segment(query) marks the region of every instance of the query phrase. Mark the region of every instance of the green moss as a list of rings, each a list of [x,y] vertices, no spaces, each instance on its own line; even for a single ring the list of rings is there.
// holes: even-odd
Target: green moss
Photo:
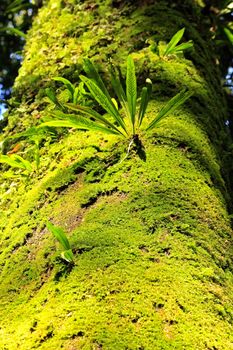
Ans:
[[[195,350],[213,346],[228,350],[231,343],[231,330],[230,325],[231,313],[230,298],[226,292],[231,279],[223,272],[230,260],[229,243],[221,243],[229,240],[228,229],[225,223],[226,216],[220,193],[211,183],[210,171],[219,172],[215,155],[204,133],[190,119],[185,130],[187,114],[180,113],[175,118],[170,117],[150,138],[143,137],[148,158],[146,164],[133,154],[124,161],[102,167],[100,163],[108,165],[109,153],[115,142],[114,138],[99,152],[93,145],[100,145],[101,138],[90,134],[88,140],[90,148],[86,148],[87,158],[77,161],[77,153],[88,133],[79,133],[68,135],[63,144],[69,144],[68,155],[61,142],[50,149],[50,156],[60,148],[59,165],[56,171],[51,163],[51,170],[36,188],[37,193],[29,191],[22,200],[23,204],[14,214],[6,232],[14,230],[14,239],[19,245],[7,260],[2,272],[2,295],[4,308],[9,311],[1,310],[3,320],[7,317],[8,339],[17,339],[23,349],[34,347],[54,349],[60,346],[67,348],[75,346],[85,350],[101,346],[105,349],[123,349],[130,348],[163,349],[188,347]],[[68,232],[75,256],[75,267],[71,270],[65,267],[59,257],[59,250],[50,234],[41,225],[48,217],[55,223],[63,226]],[[92,166],[94,171],[98,158],[101,174],[93,184],[94,174],[90,177]],[[67,169],[63,167],[76,153],[76,162]],[[225,297],[222,301],[213,295],[213,287]],[[17,342],[9,340],[6,344],[12,349],[17,348]],[[28,210],[39,205],[32,218]],[[41,197],[42,191],[50,189],[48,197]],[[25,237],[29,231],[30,237],[20,243],[19,237]],[[16,221],[20,216],[21,220],[15,228]],[[200,155],[200,149],[206,150]],[[70,181],[74,183],[66,188]],[[53,195],[59,188],[59,194]],[[14,269],[20,262],[20,268]],[[181,139],[185,146],[180,146]]]
[[[182,13],[161,1],[153,5],[137,8],[135,4],[113,8],[111,2],[50,1],[40,12],[30,33],[25,51],[25,59],[15,86],[15,99],[22,103],[12,111],[6,133],[26,128],[47,113],[43,88],[51,84],[50,77],[61,74],[75,82],[81,70],[82,57],[87,55],[94,58],[107,78],[105,63],[110,56],[125,72],[125,58],[130,50],[133,54],[141,84],[149,74],[154,83],[153,97],[145,123],[152,119],[167,99],[183,86],[195,90],[195,96],[178,111],[164,120],[154,132],[149,134],[141,133],[140,137],[145,147],[147,159],[144,163],[133,150],[123,162],[129,143],[106,135],[70,130],[63,134],[59,131],[56,141],[41,147],[41,169],[25,183],[18,175],[10,187],[9,170],[2,174],[1,200],[2,212],[0,222],[1,230],[0,279],[1,301],[0,311],[1,329],[0,349],[72,349],[137,350],[186,349],[195,350],[214,349],[228,350],[232,348],[232,243],[231,230],[226,209],[226,186],[222,177],[219,150],[221,121],[225,112],[220,110],[215,91],[211,86],[210,72],[202,72],[204,59],[209,61],[206,48],[200,55],[200,65],[192,63],[184,57],[160,61],[149,51],[146,39],[155,35],[157,40],[168,40],[183,25],[187,25],[187,39],[196,39],[198,51],[204,42]],[[45,227],[46,219],[64,228],[71,243],[75,258],[75,266],[65,264],[60,258],[60,247]],[[213,87],[218,86],[218,78],[213,77]]]

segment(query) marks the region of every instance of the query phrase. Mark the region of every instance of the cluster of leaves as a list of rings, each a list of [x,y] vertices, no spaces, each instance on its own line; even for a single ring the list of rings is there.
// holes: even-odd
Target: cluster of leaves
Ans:
[[[84,62],[84,70],[88,76],[80,76],[81,82],[76,88],[68,79],[58,77],[53,79],[64,84],[70,96],[71,103],[61,104],[52,89],[47,89],[46,92],[49,99],[57,108],[51,115],[56,118],[41,124],[40,128],[31,128],[19,134],[14,135],[12,138],[17,139],[25,138],[32,146],[36,170],[38,171],[40,163],[39,146],[42,139],[47,137],[48,127],[62,127],[75,128],[102,132],[116,135],[136,141],[138,140],[138,134],[145,116],[152,89],[152,82],[147,78],[146,85],[142,89],[140,100],[140,106],[137,110],[137,83],[134,62],[131,56],[128,56],[127,63],[126,86],[126,91],[124,90],[120,80],[119,75],[115,69],[111,66],[111,83],[119,102],[111,97],[104,83],[94,65],[88,58]],[[151,130],[158,125],[161,120],[172,112],[187,100],[193,93],[183,90],[168,101],[155,118],[146,126],[145,131]],[[28,174],[33,171],[32,163],[18,155],[13,154],[9,155],[1,155],[0,162],[7,164],[12,167],[21,169]],[[88,106],[91,95],[106,113],[102,115]],[[169,47],[170,53],[174,48],[174,42]],[[118,103],[121,105],[122,112],[119,110]],[[86,92],[84,85],[88,88],[89,93]],[[70,110],[76,113],[69,113]],[[7,142],[9,138],[4,141]]]
[[[38,172],[40,165],[40,145],[42,141],[48,139],[48,137],[54,137],[55,134],[51,128],[41,128],[31,127],[25,131],[8,137],[2,142],[1,146],[2,150],[7,147],[8,143],[13,140],[18,142],[23,140],[27,145],[27,153],[32,154],[31,161],[25,159],[18,154],[14,154],[19,152],[21,145],[20,143],[17,143],[12,150],[7,153],[0,156],[0,163],[7,164],[13,168],[17,168],[23,170],[22,175],[28,175],[34,172]]]
[[[83,105],[88,105],[90,102],[90,94],[86,92],[83,81],[82,83],[81,81],[77,87],[75,87],[69,80],[62,77],[54,77],[53,80],[61,83],[64,85],[69,96],[69,101],[74,104],[76,104],[80,103]],[[56,95],[52,89],[50,88],[46,88],[46,92],[48,99],[49,97],[50,102],[54,103],[58,109],[65,110],[63,106],[59,101]]]
[[[5,155],[1,155],[0,158],[0,163],[4,163],[14,168],[22,169],[24,172],[24,174],[29,175],[29,173],[31,173],[33,169],[31,164],[28,160],[24,159],[20,156],[16,154],[12,154],[11,156]]]
[[[8,141],[12,138],[17,140],[23,139],[30,144],[33,151],[33,158],[32,162],[23,158],[19,154],[0,155],[0,162],[23,171],[22,175],[29,175],[34,171],[34,167],[38,171],[40,163],[39,149],[41,141],[47,138],[48,132],[51,134],[54,127],[64,127],[81,129],[93,131],[98,131],[119,136],[126,139],[130,139],[130,146],[133,142],[137,143],[139,139],[139,135],[142,131],[147,132],[151,131],[158,125],[161,120],[169,115],[187,100],[193,93],[189,91],[183,90],[169,100],[154,118],[150,122],[145,118],[148,105],[152,91],[152,81],[147,77],[145,85],[142,89],[138,107],[137,84],[134,61],[130,55],[127,59],[127,70],[124,90],[119,73],[112,65],[110,71],[112,89],[115,93],[117,99],[113,98],[106,87],[94,64],[88,59],[84,59],[84,70],[87,76],[81,75],[80,78],[81,82],[76,86],[66,79],[62,77],[55,77],[54,80],[63,84],[69,95],[68,102],[62,103],[51,88],[46,89],[46,95],[54,107],[50,113],[52,119],[43,123],[37,128],[33,127],[21,133],[8,138],[4,142]],[[70,263],[73,263],[73,253],[68,239],[64,231],[50,222],[48,222],[47,227],[60,243],[64,249],[61,254],[62,259]],[[177,45],[184,33],[184,28],[174,36],[163,53],[163,56],[177,53],[191,46],[191,43]],[[93,100],[100,106],[102,113],[92,108]]]
[[[131,56],[127,57],[126,91],[123,87],[117,71],[112,66],[110,71],[112,87],[117,97],[118,101],[111,97],[107,89],[94,64],[89,59],[85,59],[84,64],[84,69],[87,76],[80,75],[81,81],[85,84],[94,100],[101,106],[105,113],[101,114],[92,108],[81,104],[69,103],[61,104],[57,99],[54,93],[49,92],[49,98],[55,104],[58,109],[50,114],[56,118],[45,122],[40,127],[48,126],[55,127],[65,127],[96,131],[117,135],[121,137],[133,139],[140,131],[146,112],[152,89],[152,83],[150,79],[146,79],[146,86],[143,87],[140,98],[140,105],[137,109],[137,83],[134,62]],[[188,99],[193,93],[184,89],[179,93],[167,102],[154,119],[148,123],[144,130],[147,132],[155,128],[162,119],[170,114]],[[120,104],[121,110],[118,109]],[[71,109],[72,113],[69,112]]]
[[[125,138],[129,138],[136,143],[146,112],[152,90],[152,83],[150,79],[146,79],[146,85],[142,89],[140,99],[140,105],[137,109],[137,83],[134,62],[131,56],[128,56],[127,62],[126,89],[124,90],[118,71],[112,66],[110,72],[112,88],[117,96],[118,101],[111,97],[94,64],[88,59],[84,59],[84,70],[87,76],[80,75],[81,82],[76,86],[66,79],[62,77],[56,77],[52,80],[62,83],[65,87],[69,95],[69,103],[61,103],[52,89],[47,88],[46,93],[49,100],[55,106],[55,110],[50,113],[53,119],[45,122],[39,128],[31,128],[22,133],[15,135],[4,140],[3,145],[9,141],[9,138],[18,139],[24,138],[31,146],[36,170],[38,171],[40,163],[39,147],[42,139],[47,138],[48,126],[51,134],[51,127],[62,127],[75,128],[94,131],[100,131],[105,133],[117,135]],[[158,125],[160,121],[171,113],[188,99],[193,93],[183,90],[168,101],[153,120],[149,122],[144,129],[146,132],[151,130]],[[10,165],[12,167],[21,169],[28,173],[34,171],[32,163],[18,155],[12,154],[1,156],[0,162]],[[169,55],[179,52],[192,46],[191,42],[178,45],[184,33],[184,28],[175,34],[163,52],[163,56]],[[15,0],[11,5],[11,11],[24,8],[28,8],[27,4],[19,0]],[[91,107],[91,97],[103,108],[104,114],[99,113]],[[85,86],[89,91],[85,91]]]
[[[178,55],[184,51],[193,48],[193,44],[191,40],[190,41],[179,44],[179,43],[183,37],[185,30],[185,28],[183,28],[176,33],[175,33],[167,45],[161,47],[155,42],[154,41],[150,42],[151,44],[150,48],[152,52],[157,53],[160,58],[164,58],[169,56],[172,55]]]

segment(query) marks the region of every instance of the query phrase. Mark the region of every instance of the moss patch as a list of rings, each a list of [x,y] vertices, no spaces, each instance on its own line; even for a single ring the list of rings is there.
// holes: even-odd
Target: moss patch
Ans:
[[[216,69],[203,71],[204,63],[210,61],[208,50],[204,48],[204,41],[186,16],[188,1],[182,5],[184,12],[162,1],[137,7],[137,1],[133,4],[98,1],[50,1],[40,12],[30,33],[25,51],[25,60],[16,83],[13,102],[20,102],[20,107],[11,110],[5,136],[37,123],[48,109],[44,96],[44,88],[53,84],[49,77],[61,75],[75,82],[82,69],[82,57],[87,55],[94,58],[107,79],[106,64],[109,57],[125,72],[125,56],[132,51],[140,78],[139,86],[149,74],[154,82],[153,97],[145,123],[152,119],[167,99],[183,87],[191,88],[196,94],[181,109],[166,119],[152,134],[139,134],[146,151],[147,159],[144,163],[133,150],[124,161],[129,141],[96,133],[69,131],[57,131],[56,140],[51,140],[41,148],[41,166],[38,174],[24,180],[6,168],[1,175],[1,246],[0,257],[1,329],[0,348],[5,349],[56,349],[152,350],[156,349],[225,350],[232,349],[232,324],[233,320],[232,297],[232,233],[226,209],[227,195],[226,185],[221,173],[222,161],[220,151],[224,136],[224,107],[220,110],[222,99],[217,75],[212,76]],[[171,58],[161,61],[150,52],[146,39],[167,40],[185,24],[187,28],[186,38],[195,40],[196,51],[189,57]],[[44,226],[48,219],[64,228],[71,243],[75,258],[75,266],[64,263],[60,257],[61,248]],[[198,14],[197,7],[192,7],[192,21]]]

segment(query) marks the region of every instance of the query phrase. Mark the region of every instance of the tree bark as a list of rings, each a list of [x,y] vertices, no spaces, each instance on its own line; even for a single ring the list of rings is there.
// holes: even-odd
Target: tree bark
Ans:
[[[228,213],[230,180],[225,154],[228,143],[228,131],[226,125],[226,106],[213,49],[198,2],[146,1],[68,1],[56,0],[47,2],[40,11],[29,33],[24,53],[24,60],[15,84],[12,102],[16,106],[8,112],[8,123],[3,137],[14,134],[40,122],[47,114],[49,109],[44,90],[48,86],[56,88],[60,98],[66,99],[63,88],[50,79],[55,76],[63,76],[75,83],[82,72],[82,59],[87,56],[95,61],[110,88],[108,69],[110,59],[125,75],[127,54],[131,53],[136,65],[139,90],[148,76],[153,81],[153,96],[146,116],[151,121],[164,103],[184,87],[194,91],[194,96],[174,114],[166,118],[154,132],[140,135],[146,154],[146,161],[140,159],[134,149],[123,162],[129,143],[113,136],[81,131],[58,132],[57,139],[44,142],[41,146],[41,167],[38,174],[26,182],[21,178],[14,179],[13,183],[2,173],[1,212],[1,302],[0,311],[1,325],[0,349],[60,349],[149,350],[174,349],[197,350],[233,350],[232,267],[232,234]],[[194,50],[181,57],[172,56],[161,60],[150,49],[148,39],[168,42],[181,27],[186,27],[185,40],[194,40]],[[64,263],[60,258],[61,250],[45,226],[47,219],[65,229],[72,245],[75,256],[75,266]],[[30,151],[22,144],[21,153],[30,156]]]

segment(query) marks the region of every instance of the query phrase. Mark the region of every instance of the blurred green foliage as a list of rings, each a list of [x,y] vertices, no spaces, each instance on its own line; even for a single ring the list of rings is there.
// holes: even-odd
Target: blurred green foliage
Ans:
[[[37,12],[38,8],[42,5],[42,1],[18,0],[13,1],[9,0],[1,0],[0,5],[0,55],[1,59],[0,64],[0,79],[1,93],[0,98],[4,99],[9,97],[14,80],[17,75],[22,58],[22,51],[25,41],[25,34],[31,25],[33,17]]]

